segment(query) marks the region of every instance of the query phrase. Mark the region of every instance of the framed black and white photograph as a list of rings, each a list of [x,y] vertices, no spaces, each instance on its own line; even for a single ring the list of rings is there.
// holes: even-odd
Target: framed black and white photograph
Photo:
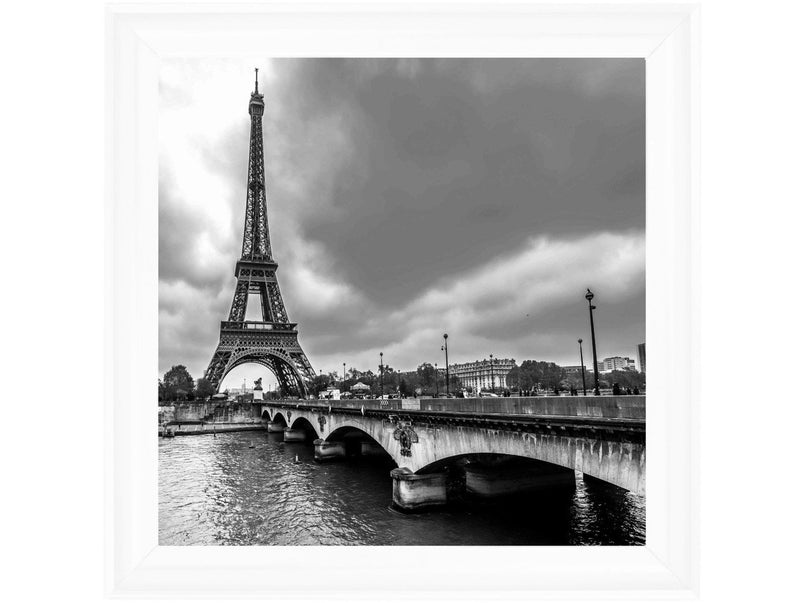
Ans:
[[[552,11],[538,5],[362,11],[348,6],[331,13],[276,7],[229,13],[224,25],[216,10],[170,14],[110,12],[110,102],[113,108],[114,235],[111,239],[114,327],[109,444],[114,450],[110,582],[116,592],[264,592],[278,571],[288,593],[317,590],[298,582],[303,567],[314,566],[330,592],[388,593],[396,573],[419,576],[405,592],[511,590],[679,593],[695,587],[692,452],[696,371],[673,372],[673,356],[694,363],[695,132],[697,15],[688,7]]]
[[[159,291],[159,544],[464,545],[472,544],[641,545],[645,543],[645,64],[643,59],[267,59],[252,70],[243,60],[163,60],[160,81]]]

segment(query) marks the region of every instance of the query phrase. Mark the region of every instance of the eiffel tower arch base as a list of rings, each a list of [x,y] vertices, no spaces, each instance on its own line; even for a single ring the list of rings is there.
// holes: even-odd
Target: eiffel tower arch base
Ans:
[[[222,328],[221,338],[205,376],[218,391],[228,372],[241,365],[252,363],[266,367],[274,374],[284,395],[297,395],[301,398],[307,397],[308,383],[314,376],[312,368],[297,341],[295,332],[282,334],[274,333],[267,335],[248,333],[241,337],[230,331],[235,330],[225,322]],[[263,323],[248,323],[244,322],[241,329],[248,331],[250,326],[257,326]]]

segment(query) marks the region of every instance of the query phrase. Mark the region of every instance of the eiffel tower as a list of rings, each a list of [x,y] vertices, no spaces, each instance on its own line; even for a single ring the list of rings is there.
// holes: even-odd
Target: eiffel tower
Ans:
[[[235,274],[237,282],[228,319],[221,322],[219,343],[205,374],[206,379],[218,390],[226,374],[238,365],[249,363],[262,364],[275,374],[284,395],[296,394],[305,398],[307,383],[316,376],[298,341],[297,324],[289,321],[276,277],[277,264],[273,259],[268,228],[263,148],[262,119],[264,108],[263,95],[258,92],[257,72],[255,68],[255,88],[249,103],[251,123],[245,220],[241,258],[236,262]],[[262,321],[245,321],[249,294],[260,294]]]

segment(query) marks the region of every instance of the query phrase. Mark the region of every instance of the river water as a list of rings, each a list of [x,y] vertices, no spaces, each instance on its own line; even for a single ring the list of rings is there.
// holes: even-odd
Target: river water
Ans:
[[[391,508],[391,463],[359,458],[325,464],[315,463],[311,443],[283,443],[282,435],[258,431],[226,434],[187,436],[159,440],[159,542],[163,545],[625,545],[642,545],[645,540],[645,498],[602,483],[587,483],[576,472],[576,490],[520,498],[492,503],[471,503],[418,514],[403,514]]]

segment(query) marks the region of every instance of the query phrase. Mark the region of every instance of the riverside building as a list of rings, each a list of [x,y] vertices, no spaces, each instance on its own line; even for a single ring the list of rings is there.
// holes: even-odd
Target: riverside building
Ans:
[[[460,380],[462,387],[469,388],[476,392],[483,390],[508,389],[507,374],[516,366],[515,359],[493,358],[464,363],[450,365],[449,370],[451,377],[456,377]]]

